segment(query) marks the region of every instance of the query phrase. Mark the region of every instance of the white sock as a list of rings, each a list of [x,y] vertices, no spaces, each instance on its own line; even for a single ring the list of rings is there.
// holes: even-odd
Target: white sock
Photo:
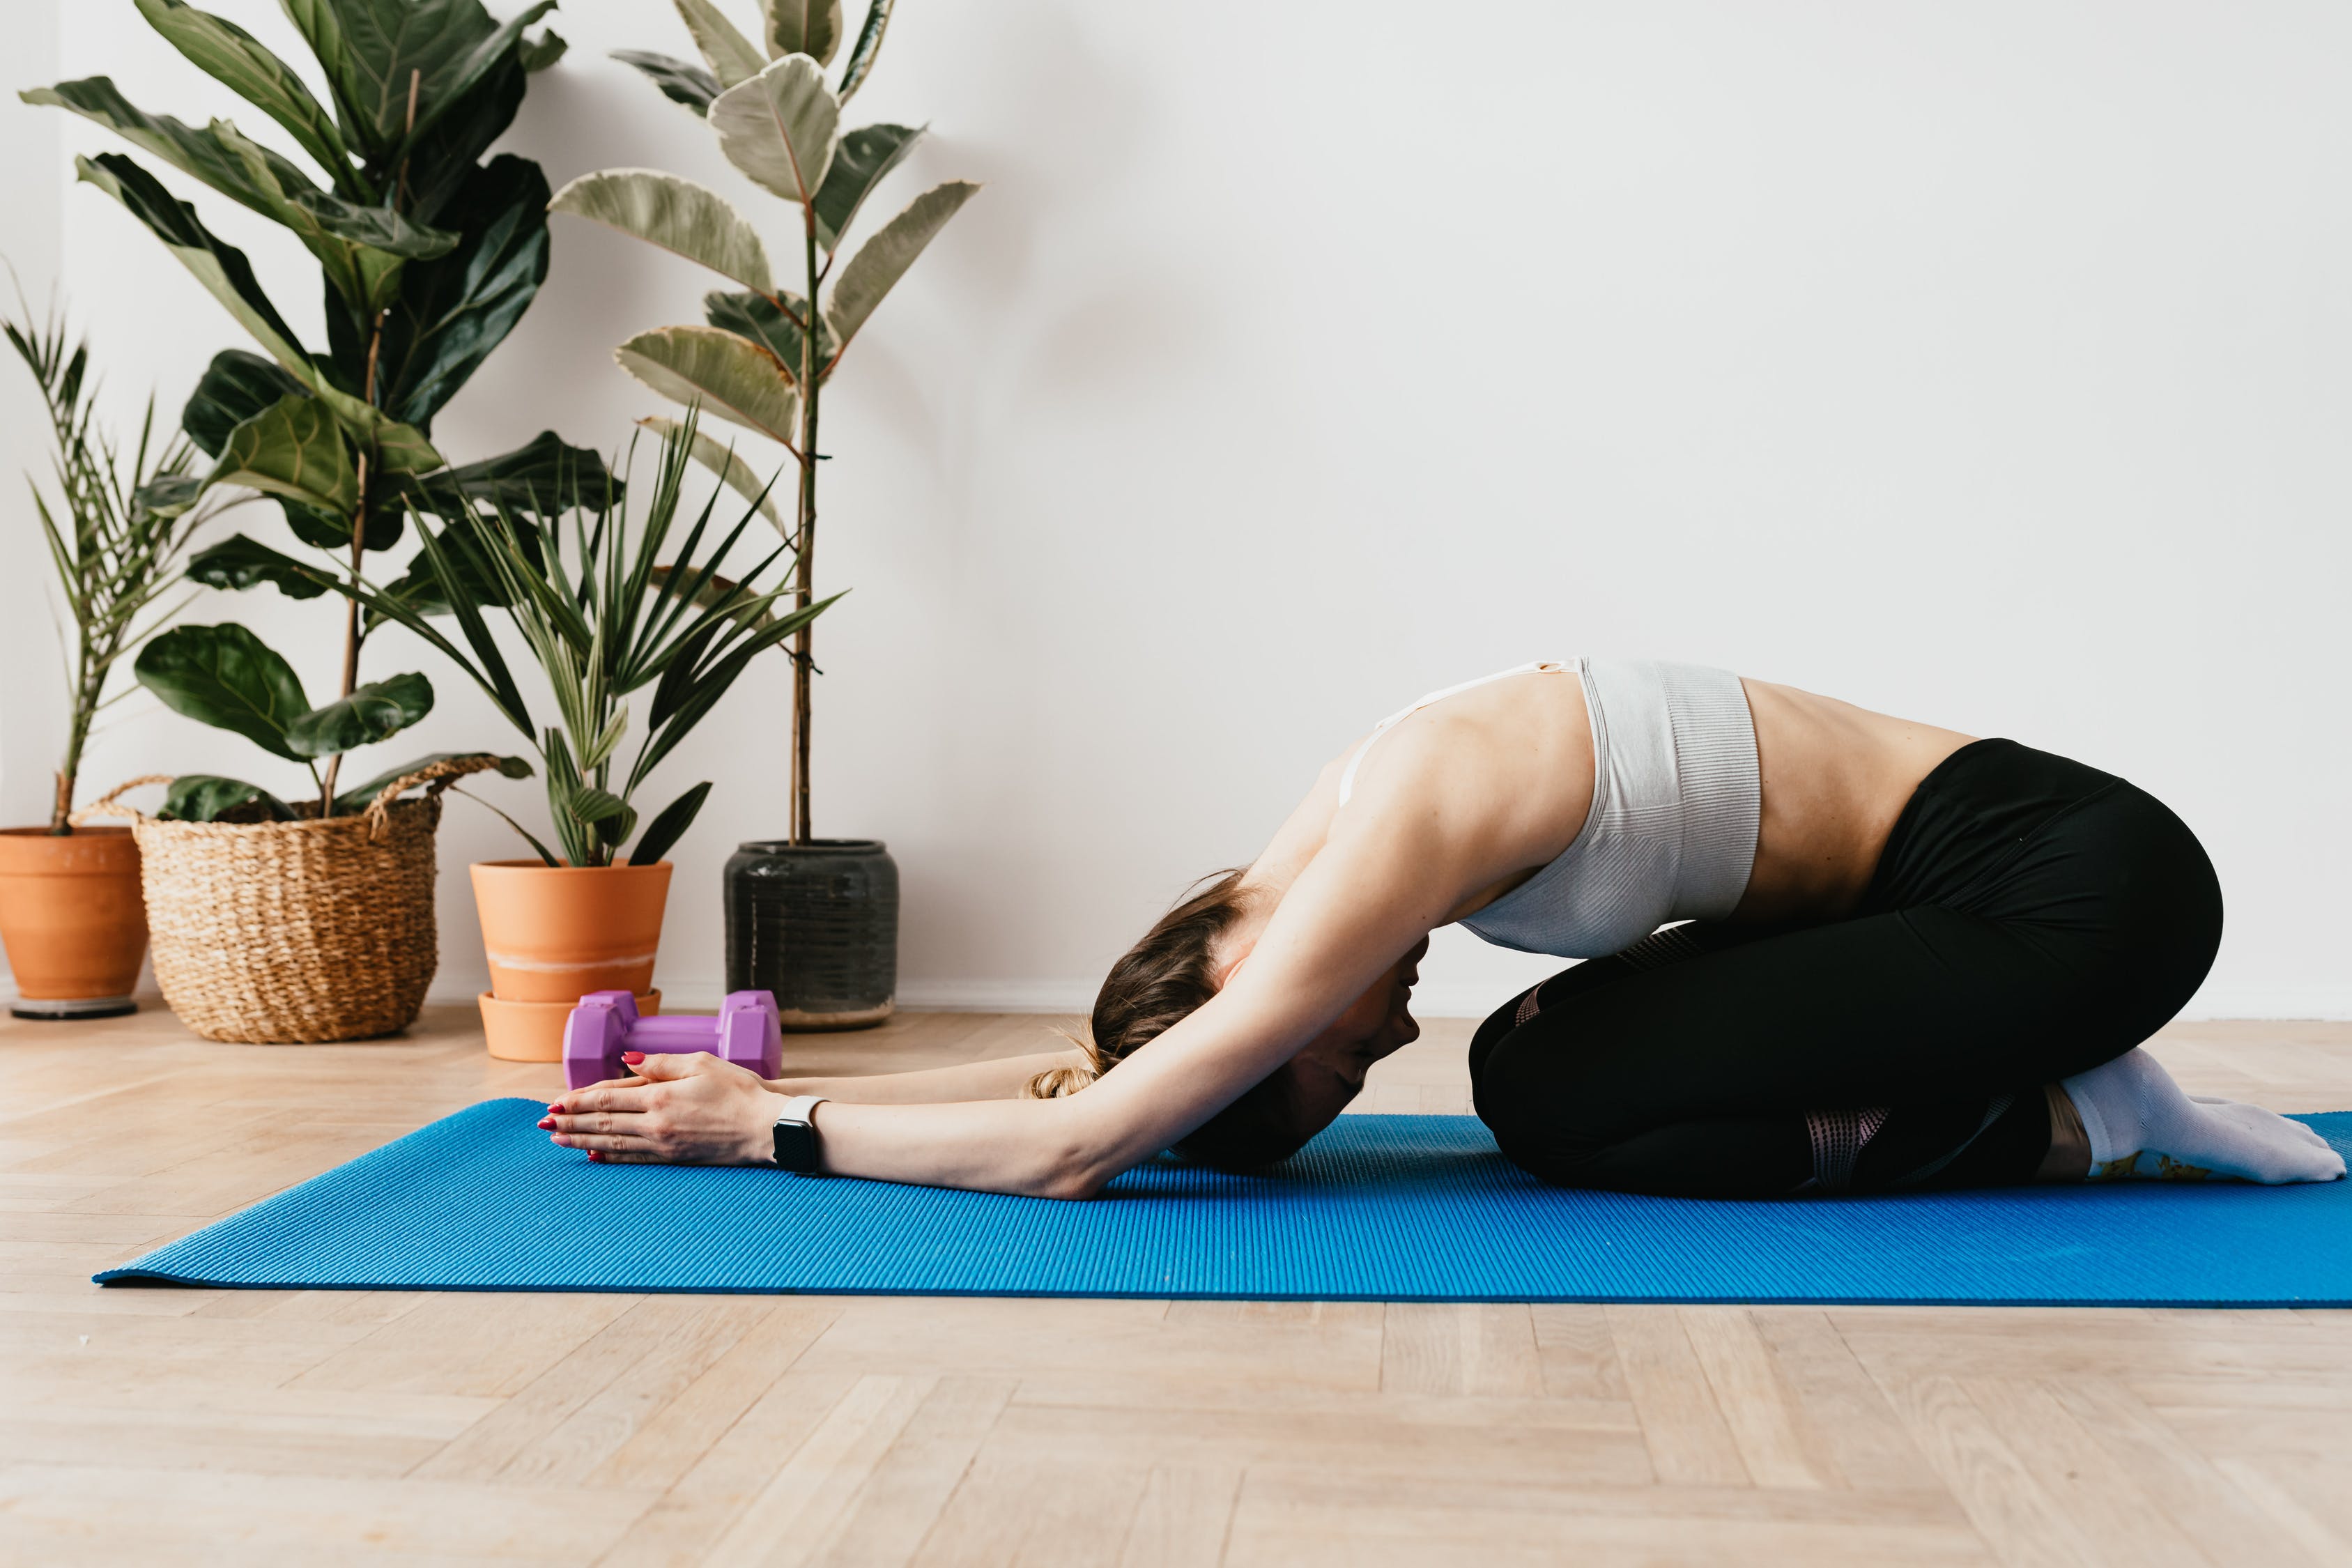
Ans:
[[[2263,1184],[2328,1181],[2346,1175],[2346,1161],[2313,1129],[2253,1105],[2184,1094],[2162,1067],[2143,1049],[2137,1048],[2091,1071],[2063,1079],[2061,1085],[2078,1111],[2090,1144],[2090,1181],[2136,1177],[2180,1180],[2234,1179]]]

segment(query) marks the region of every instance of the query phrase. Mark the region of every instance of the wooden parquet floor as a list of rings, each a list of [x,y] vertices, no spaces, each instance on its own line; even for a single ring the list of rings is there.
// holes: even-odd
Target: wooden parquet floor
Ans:
[[[0,1563],[26,1563],[1048,1564],[1885,1564],[2346,1565],[2352,1554],[2352,1313],[1358,1304],[97,1289],[88,1276],[484,1097],[552,1092],[556,1069],[489,1062],[467,1009],[440,1008],[406,1038],[324,1048],[219,1047],[194,1041],[161,1010],[110,1024],[0,1024]],[[2177,1026],[2155,1047],[2189,1086],[2294,1110],[2352,1106],[2352,1025]],[[1036,1048],[1042,1019],[927,1015],[866,1035],[796,1041],[804,1071],[879,1069]],[[1364,1110],[1464,1110],[1463,1025],[1444,1024],[1377,1072]]]

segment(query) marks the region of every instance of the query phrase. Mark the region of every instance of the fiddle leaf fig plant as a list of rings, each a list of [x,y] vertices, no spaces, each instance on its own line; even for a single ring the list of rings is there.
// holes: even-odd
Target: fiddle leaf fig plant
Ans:
[[[788,205],[797,230],[788,265],[799,291],[782,286],[758,226],[719,194],[674,174],[618,168],[581,176],[555,194],[551,209],[599,222],[698,263],[733,286],[705,296],[705,322],[658,328],[634,335],[614,351],[622,368],[662,395],[775,440],[797,463],[793,596],[799,609],[813,604],[821,390],[876,308],[979,186],[950,180],[924,192],[845,257],[845,237],[869,195],[916,145],[922,129],[886,123],[843,130],[841,110],[870,75],[890,19],[893,0],[874,0],[837,74],[826,75],[845,37],[840,0],[763,0],[760,26],[746,35],[709,0],[674,0],[704,65],[643,50],[618,53],[670,99],[708,120],[722,155],[751,180]],[[810,842],[811,638],[805,628],[794,639],[792,840]],[[694,455],[723,474],[737,458],[708,439]]]
[[[139,492],[158,516],[184,512],[215,489],[274,497],[297,545],[326,556],[336,582],[360,584],[368,554],[399,543],[410,511],[460,518],[476,500],[550,515],[578,506],[601,507],[614,490],[599,458],[546,433],[505,456],[453,467],[431,443],[432,419],[507,336],[532,300],[548,268],[547,182],[536,163],[509,154],[483,158],[517,113],[530,75],[562,56],[561,38],[525,31],[554,6],[537,0],[499,22],[477,0],[281,0],[328,90],[323,103],[292,67],[239,26],[179,0],[131,0],[141,16],[194,66],[249,103],[299,159],[219,118],[199,126],[138,108],[102,75],[30,89],[24,100],[68,110],[108,129],[152,161],[278,226],[311,256],[322,280],[326,348],[307,346],[260,286],[251,264],[136,158],[116,152],[76,159],[79,177],[121,204],[219,302],[258,350],[228,348],[214,359],[182,414],[182,429],[211,467]],[[248,736],[268,752],[309,766],[321,816],[358,810],[336,785],[344,752],[396,734],[431,710],[431,684],[419,673],[363,682],[360,666],[373,620],[347,604],[341,667],[332,699],[312,709],[289,665],[240,626],[186,626],[147,644],[135,667],[140,680],[178,712]],[[222,590],[267,586],[302,599],[326,591],[318,567],[239,533],[191,556],[188,576]],[[214,780],[174,798],[184,813],[254,808],[277,798],[257,786]],[[412,573],[391,590],[427,595],[432,576]]]

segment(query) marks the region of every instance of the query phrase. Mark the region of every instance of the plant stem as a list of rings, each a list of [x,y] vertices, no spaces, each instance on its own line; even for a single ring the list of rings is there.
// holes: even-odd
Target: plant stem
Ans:
[[[795,607],[803,610],[812,603],[814,538],[816,517],[816,474],[819,409],[818,334],[822,319],[816,297],[820,280],[813,199],[803,205],[807,324],[802,333],[799,381],[802,402],[801,479],[796,543]],[[812,842],[810,769],[812,700],[812,627],[805,626],[795,635],[793,653],[793,797],[791,815],[791,842],[798,846]]]
[[[371,455],[362,450],[356,459],[358,502],[353,521],[349,569],[351,582],[356,586],[362,577],[370,506]],[[347,595],[343,656],[339,697],[347,699],[354,692],[362,637],[360,602]],[[362,400],[373,405],[385,311],[377,310],[372,318]],[[335,787],[343,753],[338,752],[330,758],[320,788],[320,819],[332,816]],[[417,112],[422,69],[412,69],[407,93],[406,129],[413,132]],[[405,205],[407,162],[404,157],[398,171],[393,205],[396,213]]]
[[[358,504],[353,519],[350,564],[351,582],[357,585],[364,570],[365,536],[369,515],[371,466],[369,454],[362,452],[357,458]],[[355,689],[362,638],[361,606],[358,598],[347,596],[343,654],[339,697],[349,698]],[[378,312],[372,322],[363,397],[373,404],[383,328],[383,312]],[[334,794],[342,755],[340,752],[330,757],[320,788],[320,819],[332,816]]]
[[[106,677],[102,664],[93,672],[89,626],[83,624],[78,638],[80,668],[65,753],[61,765],[56,772],[53,810],[48,830],[49,836],[70,836],[74,830],[69,819],[82,752],[95,715],[99,687]]]

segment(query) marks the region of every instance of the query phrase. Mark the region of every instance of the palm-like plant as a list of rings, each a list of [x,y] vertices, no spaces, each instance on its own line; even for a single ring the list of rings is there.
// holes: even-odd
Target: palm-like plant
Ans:
[[[66,748],[58,770],[49,833],[68,836],[82,752],[100,712],[127,692],[106,693],[112,668],[170,618],[158,603],[182,578],[180,557],[192,531],[219,506],[160,511],[140,499],[144,488],[184,474],[191,457],[184,439],[156,440],[152,397],[133,447],[127,455],[98,426],[86,343],[68,344],[64,326],[54,317],[43,327],[9,321],[0,327],[37,383],[52,430],[57,505],[35,484],[33,498],[73,630],[68,677],[70,710]]]
[[[430,444],[432,417],[508,334],[532,300],[547,269],[546,180],[536,163],[509,154],[480,161],[517,112],[528,76],[562,54],[561,38],[524,33],[554,2],[538,0],[500,24],[476,0],[281,0],[328,86],[331,114],[291,67],[236,25],[177,0],[134,0],[138,12],[182,54],[272,120],[317,173],[217,119],[201,128],[136,108],[103,76],[25,91],[25,101],[65,108],[108,128],[146,153],[287,229],[315,258],[324,279],[327,350],[307,348],[261,289],[246,255],[220,239],[138,161],[116,153],[76,160],[79,176],[121,201],[226,308],[264,353],[230,350],[215,358],[182,416],[187,436],[213,464],[150,489],[144,504],[162,514],[220,486],[278,497],[295,539],[334,558],[342,577],[358,582],[367,552],[397,543],[411,506],[454,519],[473,500],[549,510],[608,493],[596,456],[563,446],[551,432],[499,458],[452,468]],[[362,686],[358,669],[370,623],[348,609],[338,699],[311,710],[283,660],[240,626],[184,626],[146,647],[139,678],[179,712],[247,734],[276,755],[311,766],[322,815],[352,808],[335,788],[343,751],[385,738],[425,716],[433,692],[419,673]],[[188,574],[215,588],[272,586],[299,598],[321,593],[310,564],[238,534],[193,557]],[[420,603],[431,596],[430,575],[412,574],[399,587]]]
[[[583,176],[556,194],[551,209],[592,218],[698,262],[740,287],[706,296],[706,324],[667,327],[635,335],[614,351],[622,366],[656,392],[760,433],[785,447],[798,465],[794,597],[803,610],[813,602],[821,390],[875,308],[978,186],[952,180],[924,192],[848,257],[822,302],[818,294],[840,258],[844,237],[870,193],[915,145],[921,129],[887,123],[841,131],[841,108],[870,75],[890,17],[893,0],[875,0],[835,80],[824,75],[845,37],[840,0],[763,0],[759,42],[740,32],[709,0],[675,0],[708,69],[663,55],[629,51],[616,56],[647,74],[667,96],[708,119],[725,157],[752,181],[797,208],[801,292],[779,287],[758,229],[724,198],[698,184],[662,172],[622,168]],[[804,629],[795,641],[791,833],[793,843],[810,842],[811,644]],[[706,460],[718,461],[714,442],[702,448]]]
[[[781,542],[738,581],[718,570],[766,502],[762,489],[712,543],[717,488],[688,528],[672,562],[658,563],[683,508],[686,478],[700,436],[693,415],[665,437],[658,473],[633,542],[625,505],[577,510],[554,520],[508,508],[477,509],[436,530],[417,519],[423,557],[454,614],[465,648],[448,640],[412,597],[318,575],[372,613],[408,626],[461,667],[540,753],[560,856],[508,817],[548,865],[608,866],[637,828],[634,793],[691,729],[707,716],[756,656],[801,632],[833,599],[778,612],[777,601],[793,591],[788,575],[763,588],[759,580],[791,552]],[[502,609],[551,687],[558,722],[539,729],[482,612],[485,605]],[[698,783],[656,814],[637,838],[629,864],[657,863],[696,816],[712,785]],[[621,745],[632,731],[631,696],[646,690],[635,754],[625,773],[616,773]]]

